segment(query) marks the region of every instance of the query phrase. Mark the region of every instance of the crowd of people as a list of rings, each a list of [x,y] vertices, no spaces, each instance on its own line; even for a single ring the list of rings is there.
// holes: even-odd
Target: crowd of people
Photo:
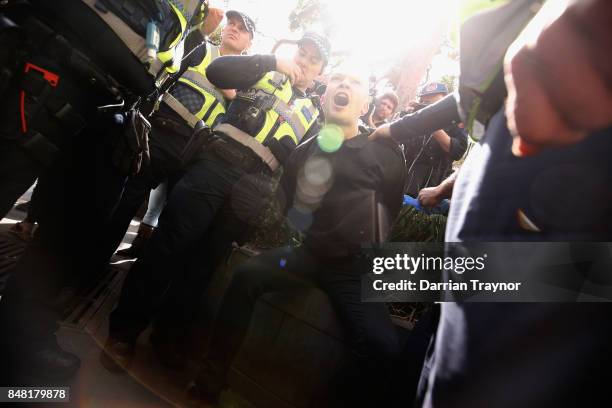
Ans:
[[[516,34],[499,40],[495,75],[486,74],[476,99],[461,77],[457,99],[442,82],[425,83],[404,117],[392,119],[401,108],[399,96],[390,91],[371,101],[368,76],[349,62],[329,68],[334,45],[320,33],[304,32],[292,58],[248,52],[257,33],[256,16],[210,8],[206,1],[137,1],[130,9],[113,0],[7,1],[0,5],[0,217],[4,217],[37,179],[27,218],[12,229],[29,241],[0,300],[2,384],[68,383],[80,368],[80,358],[59,346],[55,337],[60,312],[56,300],[63,286],[83,287],[103,275],[138,210],[148,198],[148,208],[131,247],[117,254],[137,258],[127,273],[118,302],[110,316],[109,332],[99,360],[111,372],[129,371],[139,336],[152,324],[151,343],[160,361],[170,369],[186,365],[185,340],[195,335],[201,299],[217,265],[261,223],[261,213],[270,199],[275,199],[283,215],[302,231],[302,244],[265,251],[238,266],[222,300],[205,354],[196,358],[200,370],[186,390],[189,404],[215,404],[226,384],[227,372],[248,330],[255,303],[264,293],[315,286],[327,293],[342,324],[357,367],[339,400],[354,406],[400,405],[392,387],[402,386],[422,407],[557,406],[595,402],[605,394],[605,377],[594,374],[608,361],[612,327],[606,304],[493,304],[445,303],[426,317],[429,348],[409,351],[420,372],[420,382],[398,384],[394,376],[406,350],[384,303],[362,302],[362,277],[351,266],[364,243],[383,242],[389,227],[406,201],[448,217],[445,241],[610,241],[612,236],[612,58],[611,3],[601,0],[547,3],[538,12],[536,0],[517,0],[487,14],[491,21],[510,15],[520,19]],[[452,165],[466,154],[469,133],[479,124],[486,130],[459,169]],[[88,239],[70,239],[83,221],[96,225]],[[226,16],[219,46],[206,39]],[[503,89],[499,103],[491,103],[496,85]],[[383,210],[384,218],[372,213],[372,201]]]

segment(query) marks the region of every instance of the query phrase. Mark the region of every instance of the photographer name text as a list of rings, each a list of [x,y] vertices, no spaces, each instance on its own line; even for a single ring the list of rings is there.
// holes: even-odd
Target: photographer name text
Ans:
[[[389,271],[407,273],[414,276],[417,272],[424,272],[431,271],[440,272],[444,270],[451,271],[459,276],[467,272],[473,272],[484,271],[486,264],[487,254],[475,257],[455,257],[427,256],[423,254],[416,256],[411,256],[407,254],[397,254],[391,257],[374,257],[372,263],[372,274],[379,275]],[[442,281],[420,278],[418,279],[402,279],[394,281],[386,281],[382,279],[373,280],[372,284],[374,291],[422,291],[487,292],[510,292],[519,290],[523,282],[491,282],[478,279],[461,279],[460,283],[449,279]]]

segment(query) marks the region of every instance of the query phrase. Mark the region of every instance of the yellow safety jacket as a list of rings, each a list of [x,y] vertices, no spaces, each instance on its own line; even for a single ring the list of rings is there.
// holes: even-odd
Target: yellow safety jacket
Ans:
[[[186,85],[193,89],[202,95],[203,99],[202,106],[195,112],[191,111],[178,99],[169,93],[164,94],[163,101],[182,117],[191,127],[195,127],[196,123],[201,119],[207,126],[212,127],[219,115],[225,113],[227,104],[223,95],[216,87],[209,82],[206,76],[206,70],[209,64],[220,55],[219,48],[209,43],[206,43],[206,54],[202,60],[198,65],[189,67],[179,79],[178,82]]]
[[[214,127],[215,131],[223,133],[252,150],[274,172],[281,164],[268,147],[268,142],[273,139],[287,141],[297,146],[306,133],[316,121],[320,112],[310,98],[304,97],[293,98],[293,88],[286,76],[277,72],[269,72],[248,90],[238,90],[236,97],[254,103],[248,108],[255,115],[264,115],[263,126],[254,134],[248,134],[230,123],[222,123]],[[265,106],[261,107],[262,101]]]
[[[239,91],[236,98],[247,98],[255,92],[260,95],[264,94],[273,97],[273,102],[270,109],[266,111],[264,124],[257,134],[251,135],[260,143],[265,144],[270,138],[281,139],[289,136],[293,143],[297,146],[310,127],[314,124],[319,115],[319,111],[310,98],[296,98],[292,100],[293,90],[291,83],[285,75],[277,72],[270,72],[263,76],[247,93]]]
[[[111,12],[107,11],[102,11],[95,6],[97,0],[81,0],[88,6],[111,28],[130,50],[143,64],[148,65],[148,72],[156,78],[164,67],[168,73],[177,72],[180,68],[181,60],[183,56],[183,49],[184,39],[189,30],[189,25],[194,15],[202,14],[202,0],[165,0],[170,6],[177,18],[180,28],[177,35],[167,44],[160,44],[160,48],[157,53],[157,58],[151,62],[147,52],[146,41],[144,37],[133,31],[129,25]],[[203,17],[198,21],[203,20]]]

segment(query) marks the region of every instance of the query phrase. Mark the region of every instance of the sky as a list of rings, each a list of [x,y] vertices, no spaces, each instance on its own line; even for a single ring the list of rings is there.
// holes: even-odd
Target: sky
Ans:
[[[355,0],[322,0],[328,10],[328,15],[334,25],[331,39],[334,49],[348,52],[356,59],[366,61],[372,73],[379,75],[402,53],[407,51],[431,32],[431,27],[442,24],[450,30],[454,29],[457,19],[457,0],[376,0],[367,2]],[[297,0],[210,0],[210,6],[226,9],[234,9],[245,12],[255,20],[258,32],[250,53],[269,53],[277,40],[282,38],[297,39],[302,33],[290,31],[288,16],[297,4]],[[447,74],[456,74],[458,69],[457,64],[442,56],[434,61],[431,74],[434,78]],[[287,56],[294,51],[288,47],[280,47],[279,54]]]

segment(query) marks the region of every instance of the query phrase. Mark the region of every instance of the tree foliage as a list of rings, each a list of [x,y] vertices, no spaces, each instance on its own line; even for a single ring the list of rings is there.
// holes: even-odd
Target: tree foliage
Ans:
[[[295,8],[289,15],[289,27],[291,31],[306,31],[314,29],[328,35],[332,32],[333,21],[328,16],[327,10],[324,4],[319,0],[299,0]]]
[[[446,85],[449,91],[449,93],[451,93],[455,90],[457,78],[455,76],[449,75],[445,75],[440,78],[440,82],[441,82]]]
[[[299,0],[294,10],[289,14],[289,27],[291,31],[295,31],[299,29],[305,30],[320,19],[322,10],[322,6],[319,0]]]

